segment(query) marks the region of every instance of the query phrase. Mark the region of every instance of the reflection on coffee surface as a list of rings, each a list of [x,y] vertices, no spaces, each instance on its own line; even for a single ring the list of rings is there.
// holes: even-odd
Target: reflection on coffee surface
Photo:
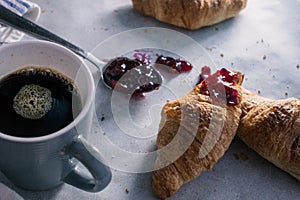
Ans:
[[[32,66],[28,67],[25,67],[6,76],[0,80],[0,132],[10,135],[20,137],[36,137],[49,134],[59,130],[70,124],[80,111],[82,107],[80,96],[72,80],[61,73],[48,67],[39,67]]]

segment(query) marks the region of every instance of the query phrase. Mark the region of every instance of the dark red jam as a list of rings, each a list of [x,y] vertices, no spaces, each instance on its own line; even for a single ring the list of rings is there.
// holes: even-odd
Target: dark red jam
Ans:
[[[226,70],[228,69],[222,68],[215,73],[202,80],[202,84],[200,89],[200,93],[204,95],[209,95],[212,99],[215,102],[219,102],[227,100],[226,101],[227,105],[238,105],[239,103],[239,99],[240,95],[238,91],[233,87],[232,86],[236,85],[239,78],[239,74]],[[202,69],[203,72],[208,72],[208,70],[206,66],[205,69]],[[208,74],[202,74],[204,75],[200,75],[200,77],[204,77]]]
[[[164,65],[172,68],[181,73],[182,72],[186,72],[192,70],[193,67],[192,64],[184,60],[179,59],[175,59],[171,57],[162,56],[162,55],[158,57],[155,63],[158,64]]]
[[[108,63],[103,72],[103,78],[106,84],[111,87],[123,92],[130,93],[138,93],[149,92],[157,89],[161,86],[162,82],[162,78],[160,74],[150,65],[145,65],[142,61],[130,59],[126,57],[119,57],[112,60]]]
[[[149,55],[147,50],[143,51],[144,50],[135,50],[133,55],[133,59],[134,57],[135,59],[140,61],[145,64],[151,64],[152,62],[152,58],[150,54]]]

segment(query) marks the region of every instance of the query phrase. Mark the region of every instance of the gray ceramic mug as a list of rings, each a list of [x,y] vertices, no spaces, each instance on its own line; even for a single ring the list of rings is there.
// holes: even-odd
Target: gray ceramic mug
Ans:
[[[88,144],[85,139],[86,135],[78,135],[78,132],[88,134],[91,128],[94,105],[94,100],[95,90],[94,81],[91,73],[87,66],[73,53],[65,48],[53,43],[42,41],[28,41],[5,45],[0,48],[0,75],[2,77],[25,66],[50,66],[74,80],[75,84],[78,88],[82,101],[83,106],[77,117],[68,125],[60,130],[45,136],[27,138],[11,136],[4,133],[0,133],[0,169],[6,177],[12,181],[16,185],[29,190],[45,190],[53,188],[63,183],[67,183],[86,191],[93,192],[98,192],[105,188],[111,180],[111,170],[101,162],[101,154]],[[92,176],[88,176],[75,167],[79,160],[87,169]],[[93,155],[97,154],[97,160]]]

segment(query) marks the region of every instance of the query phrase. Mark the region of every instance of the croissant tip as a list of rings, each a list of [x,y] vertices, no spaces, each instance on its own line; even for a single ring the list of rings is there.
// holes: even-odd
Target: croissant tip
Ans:
[[[236,77],[238,77],[236,81],[236,84],[241,85],[242,85],[242,84],[244,80],[244,74],[242,72],[235,70],[230,70],[233,72],[239,75]]]

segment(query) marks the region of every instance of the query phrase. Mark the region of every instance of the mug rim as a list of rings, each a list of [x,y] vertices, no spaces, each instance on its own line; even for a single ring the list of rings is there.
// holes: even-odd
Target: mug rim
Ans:
[[[67,48],[59,44],[48,41],[40,40],[30,40],[26,41],[21,41],[7,44],[1,47],[3,49],[9,46],[9,48],[22,45],[24,44],[41,45],[46,45],[52,47],[50,48],[58,49],[62,50],[68,57],[72,57],[76,62],[81,63],[80,67],[78,69],[82,67],[84,68],[85,73],[88,77],[87,76],[88,86],[88,91],[85,103],[84,103],[83,107],[80,112],[73,120],[73,121],[63,128],[59,130],[49,134],[43,136],[35,137],[21,137],[13,136],[0,132],[0,138],[4,139],[11,142],[15,142],[32,143],[48,141],[58,137],[69,131],[73,128],[75,128],[78,123],[82,121],[87,114],[89,110],[92,105],[95,94],[95,88],[94,79],[90,69],[83,59]]]

